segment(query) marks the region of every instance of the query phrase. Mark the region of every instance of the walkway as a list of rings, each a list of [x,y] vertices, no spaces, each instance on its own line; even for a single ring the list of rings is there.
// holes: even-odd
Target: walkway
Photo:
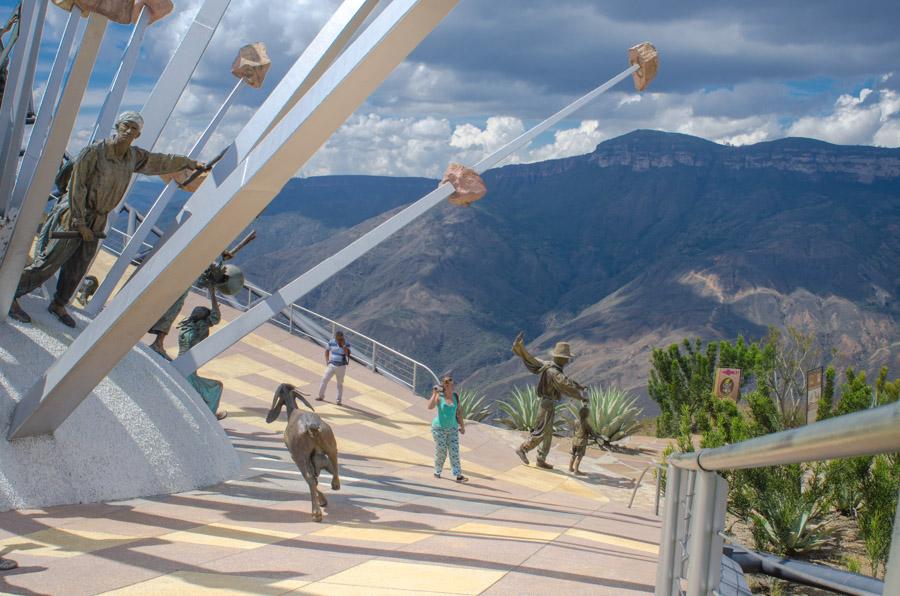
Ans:
[[[329,388],[327,403],[313,402],[338,435],[343,485],[338,493],[323,483],[330,504],[323,524],[310,522],[308,491],[281,440],[285,417],[270,425],[264,419],[277,384],[290,381],[308,393],[315,393],[322,370],[322,350],[267,324],[201,370],[202,375],[225,381],[223,407],[230,412],[223,424],[245,463],[243,478],[201,490],[155,498],[0,513],[0,548],[20,563],[20,569],[0,576],[0,591],[17,594],[297,594],[623,594],[652,592],[660,522],[652,513],[653,485],[641,489],[635,509],[625,507],[646,454],[605,456],[582,467],[592,473],[585,482],[561,472],[569,460],[559,449],[549,457],[558,467],[552,473],[521,465],[511,449],[520,435],[473,423],[462,439],[463,467],[471,482],[464,484],[432,477],[431,416],[421,398],[358,365],[351,366],[345,385],[344,407],[333,405],[334,387]],[[225,320],[237,316],[226,308]]]

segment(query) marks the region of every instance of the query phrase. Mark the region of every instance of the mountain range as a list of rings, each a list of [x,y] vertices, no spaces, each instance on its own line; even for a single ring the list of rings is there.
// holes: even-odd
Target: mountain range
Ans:
[[[576,356],[568,370],[583,383],[614,384],[640,395],[652,414],[645,390],[651,350],[692,336],[706,339],[761,338],[770,326],[793,326],[816,332],[823,349],[835,352],[838,363],[871,370],[887,364],[895,377],[900,369],[897,293],[900,281],[900,149],[833,145],[808,139],[791,138],[739,147],[725,146],[687,135],[641,130],[602,143],[591,154],[536,163],[505,166],[484,173],[489,194],[469,208],[444,204],[423,216],[299,302],[430,365],[437,372],[451,371],[464,385],[497,400],[513,385],[533,382],[522,364],[511,358],[510,343],[520,329],[534,354],[545,355],[557,341],[570,341]],[[362,176],[332,176],[292,179],[254,224],[259,237],[238,258],[251,281],[269,290],[278,288],[437,186],[436,179]]]

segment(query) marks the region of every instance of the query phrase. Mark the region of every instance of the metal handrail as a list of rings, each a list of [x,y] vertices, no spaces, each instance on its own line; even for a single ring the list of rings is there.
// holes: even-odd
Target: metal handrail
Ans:
[[[890,404],[821,421],[805,426],[784,431],[713,449],[702,449],[696,452],[669,455],[667,462],[679,468],[692,470],[715,471],[761,467],[876,454],[900,451],[900,401]]]
[[[661,463],[655,462],[646,466],[640,475],[636,483],[629,501],[628,508],[631,509],[637,493],[646,474],[651,468],[656,468],[657,474],[656,478],[655,497],[655,516],[659,515],[660,492],[661,484],[660,479],[664,467]]]
[[[366,335],[339,322],[292,302],[283,312],[270,318],[269,322],[287,330],[290,334],[303,336],[321,345],[325,345],[338,329],[353,337],[353,342],[357,349],[353,351],[353,359],[362,363],[377,373],[410,388],[415,394],[418,383],[429,377],[435,384],[439,383],[438,377],[430,367]],[[257,302],[269,298],[272,294],[245,280],[240,296],[246,291],[246,301],[242,302],[238,297],[222,296],[221,301],[243,312],[249,309]],[[133,220],[141,221],[143,217],[139,212],[127,203],[123,203],[117,213],[127,213],[129,220],[129,227],[133,227]],[[110,225],[109,232],[122,236],[126,245],[132,234]],[[107,251],[118,256],[122,253],[105,242],[101,245]],[[310,318],[318,319],[325,322],[330,329],[326,333],[324,328],[315,324]],[[192,285],[193,290],[208,295],[207,289]],[[163,232],[153,227],[152,233],[160,238]],[[144,241],[141,245],[149,250],[154,246]],[[317,329],[318,333],[314,333],[304,327]],[[281,316],[287,317],[287,322],[280,320]]]

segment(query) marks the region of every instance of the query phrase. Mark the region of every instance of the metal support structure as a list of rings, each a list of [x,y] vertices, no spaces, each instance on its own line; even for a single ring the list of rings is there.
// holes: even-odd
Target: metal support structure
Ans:
[[[78,337],[17,404],[10,427],[9,439],[53,432],[61,425],[97,384],[134,345],[158,317],[239,232],[247,226],[326,140],[445,16],[457,4],[457,0],[393,0],[252,152],[226,175],[219,175],[216,168],[193,197],[200,207],[161,248],[158,253],[143,266],[116,297]]]
[[[185,375],[190,374],[264,323],[276,313],[316,288],[379,244],[432,208],[450,197],[454,190],[451,184],[445,183],[400,212],[278,290],[269,298],[240,316],[231,323],[174,360],[173,364],[178,371]],[[639,69],[639,65],[633,65],[480,161],[472,168],[480,174],[496,165],[570,114],[575,111]]]
[[[659,557],[657,567],[655,596],[671,596],[677,593],[675,586],[675,564],[679,549],[678,548],[676,527],[681,516],[679,495],[681,491],[681,486],[688,473],[669,464],[666,475],[666,494],[664,506],[664,513],[659,550]]]
[[[886,570],[883,594],[888,595],[895,595],[900,594],[900,491],[898,491],[898,500],[895,512],[894,524],[892,534],[891,545]]]
[[[129,208],[129,239],[121,254],[107,273],[91,300],[85,307],[85,312],[90,316],[96,316],[104,306],[128,267],[138,254],[145,241],[179,189],[174,181],[167,184],[144,217],[137,229],[133,229],[132,219],[136,212]],[[188,154],[193,159],[197,160],[236,97],[238,92],[244,85],[243,79],[239,79],[221,106]]]
[[[322,76],[344,48],[377,4],[377,0],[345,0],[337,9],[274,89],[245,125],[226,152],[215,171],[216,177],[229,175],[301,99]],[[183,221],[194,208],[196,203],[193,195],[187,202],[178,218],[179,222]]]
[[[53,121],[66,67],[81,19],[78,10],[73,10],[69,15],[46,85],[37,115],[17,176],[10,206],[17,211],[21,208],[27,190],[33,179],[33,175],[45,147],[50,127]]]
[[[0,321],[5,321],[29,253],[34,235],[53,185],[55,176],[73,128],[108,21],[105,16],[92,13],[69,74],[52,123],[43,152],[35,168],[32,183],[28,188],[19,211],[7,250],[0,261]]]
[[[30,105],[35,74],[46,11],[49,0],[36,0],[21,3],[18,35],[9,65],[7,82],[0,112],[0,216],[14,216],[10,211],[13,190],[19,163],[19,156],[23,141],[26,116]],[[3,250],[3,237],[0,237],[0,251]]]
[[[133,28],[132,33],[126,46],[120,63],[100,110],[90,138],[90,143],[103,138],[109,135],[122,102],[126,88],[135,68],[144,34],[149,24],[151,15],[149,9],[144,5]]]
[[[687,596],[705,596],[718,588],[721,570],[721,557],[723,541],[719,533],[724,527],[725,515],[725,504],[728,489],[727,482],[714,472],[701,471],[696,473],[695,501],[692,513],[688,546]]]

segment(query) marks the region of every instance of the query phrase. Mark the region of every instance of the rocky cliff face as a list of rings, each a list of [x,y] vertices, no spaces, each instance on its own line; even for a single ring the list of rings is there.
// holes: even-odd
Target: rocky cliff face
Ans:
[[[486,173],[489,195],[470,208],[440,206],[373,251],[304,300],[311,308],[340,319],[440,370],[448,370],[493,397],[501,397],[510,385],[527,380],[522,367],[509,359],[509,343],[518,330],[525,330],[534,350],[541,352],[560,339],[570,340],[580,355],[571,368],[585,382],[612,382],[643,393],[651,349],[694,335],[709,338],[761,337],[769,326],[792,325],[819,332],[824,348],[838,350],[842,362],[871,369],[886,363],[900,375],[897,292],[900,282],[900,150],[837,146],[806,139],[790,139],[744,147],[726,147],[686,135],[639,131],[603,143],[590,155],[533,164],[508,166]],[[274,288],[298,275],[434,187],[437,181],[370,177],[328,177],[292,181],[257,223],[261,238],[242,255],[252,281]]]

